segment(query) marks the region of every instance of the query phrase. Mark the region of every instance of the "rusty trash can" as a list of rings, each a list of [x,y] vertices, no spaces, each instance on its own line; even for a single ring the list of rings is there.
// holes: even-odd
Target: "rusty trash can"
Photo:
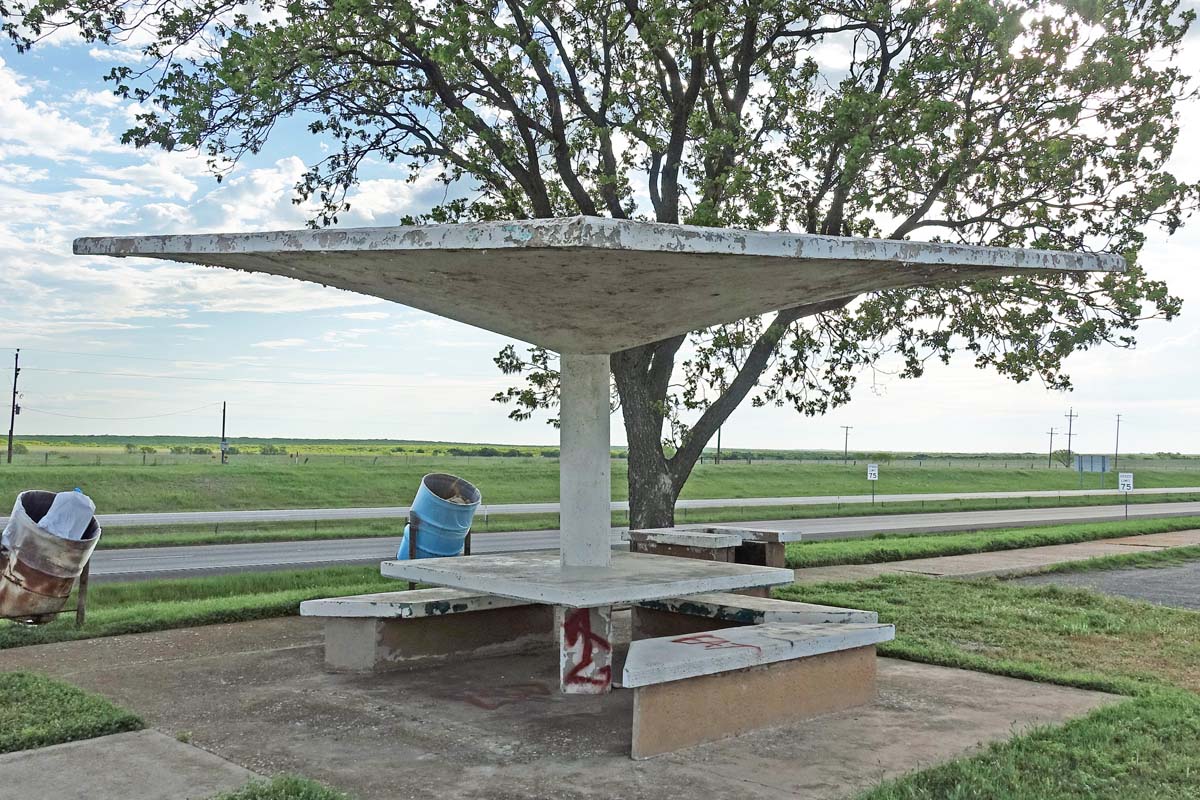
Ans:
[[[20,493],[6,532],[7,550],[0,548],[0,618],[6,618],[29,624],[44,624],[63,611],[76,580],[80,581],[76,615],[77,623],[82,624],[86,597],[87,569],[91,555],[101,535],[101,530],[95,518],[91,520],[81,540],[65,539],[48,532],[36,524],[48,511],[56,496],[54,492],[31,490]]]

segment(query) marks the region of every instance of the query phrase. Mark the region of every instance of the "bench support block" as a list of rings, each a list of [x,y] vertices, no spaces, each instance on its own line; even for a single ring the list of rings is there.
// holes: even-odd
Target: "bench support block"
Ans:
[[[459,614],[403,619],[325,617],[325,665],[331,671],[352,672],[377,672],[425,666],[445,661],[513,654],[551,648],[555,640],[552,607],[527,605]]]
[[[612,686],[612,626],[611,607],[581,608],[555,607],[555,621],[559,639],[560,657],[560,689],[565,694],[601,694],[609,692]]]
[[[876,697],[876,654],[872,645],[738,670],[634,688],[632,758],[643,759],[703,743],[740,735],[754,730],[795,723],[814,716],[866,704]]]

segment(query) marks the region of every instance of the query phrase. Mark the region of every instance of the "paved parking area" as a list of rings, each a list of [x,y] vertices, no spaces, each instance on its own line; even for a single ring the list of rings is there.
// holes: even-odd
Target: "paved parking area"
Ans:
[[[726,800],[775,800],[782,797],[828,800],[848,797],[889,777],[956,758],[1036,725],[1056,724],[1121,699],[1108,694],[891,659],[879,659],[879,698],[864,706],[643,761],[629,760],[633,693],[619,690],[604,696],[559,695],[557,652],[445,664],[437,668],[373,675],[330,674],[323,669],[320,626],[309,619],[289,618],[0,650],[0,669],[37,669],[101,693],[142,716],[169,741],[185,732],[193,744],[255,773],[297,772],[347,790],[361,800],[524,800],[531,798],[562,800]],[[0,798],[94,798],[95,771],[123,773],[128,765],[120,759],[99,759],[73,772],[79,790],[72,793],[56,782],[52,793],[35,786],[14,796],[1,768]],[[628,618],[617,622],[627,636]]]
[[[1107,594],[1142,600],[1159,605],[1168,606],[1200,611],[1200,560],[1188,564],[1172,567],[1092,571],[1088,572],[1039,575],[1015,580],[1021,584],[1056,584],[1090,589]]]

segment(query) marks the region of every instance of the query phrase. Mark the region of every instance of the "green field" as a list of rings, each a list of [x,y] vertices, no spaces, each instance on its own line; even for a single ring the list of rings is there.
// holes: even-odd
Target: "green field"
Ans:
[[[423,474],[445,470],[478,484],[487,503],[552,502],[558,498],[558,461],[551,458],[432,458],[409,464],[401,459],[343,463],[337,458],[304,464],[284,458],[269,462],[220,464],[215,463],[150,466],[101,464],[0,467],[0,499],[30,488],[58,490],[80,487],[94,498],[101,513],[171,510],[200,510],[408,505]],[[731,498],[870,494],[863,468],[836,463],[814,464],[782,462],[727,463],[698,465],[681,494],[683,498]],[[1079,475],[1068,470],[1002,468],[938,464],[883,467],[876,489],[880,494],[905,493],[1079,489]],[[1135,480],[1140,488],[1200,485],[1200,472],[1175,469],[1138,469]],[[626,462],[617,458],[612,464],[613,499],[626,499]],[[1098,488],[1100,475],[1088,475],[1086,488]]]

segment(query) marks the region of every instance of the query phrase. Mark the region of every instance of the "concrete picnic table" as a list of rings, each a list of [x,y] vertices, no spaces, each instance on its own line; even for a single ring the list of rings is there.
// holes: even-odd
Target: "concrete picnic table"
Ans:
[[[386,576],[555,605],[559,632],[561,689],[566,693],[596,693],[610,690],[611,606],[639,600],[783,584],[793,580],[790,571],[771,567],[685,559],[639,553],[614,554],[610,546],[610,354],[710,326],[791,307],[841,299],[867,292],[1036,272],[1123,271],[1126,262],[1118,256],[710,228],[588,217],[440,225],[77,239],[76,254],[156,258],[284,276],[331,286],[397,302],[554,350],[560,354],[560,442],[561,545],[558,559],[537,553],[384,562]]]

